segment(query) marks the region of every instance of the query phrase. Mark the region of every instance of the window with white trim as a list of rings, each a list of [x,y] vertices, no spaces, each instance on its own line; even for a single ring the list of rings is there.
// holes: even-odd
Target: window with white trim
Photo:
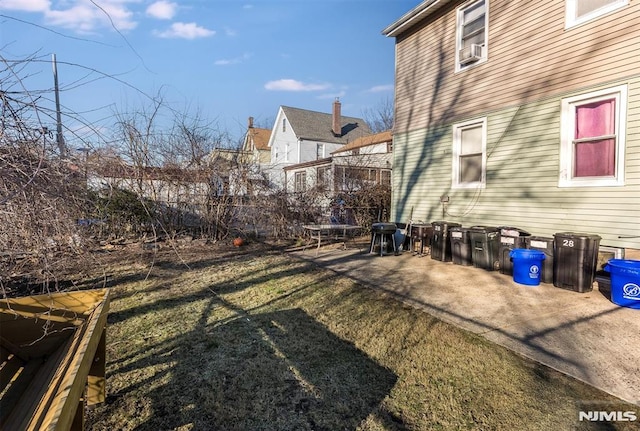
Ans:
[[[486,118],[483,118],[457,124],[453,126],[453,157],[452,188],[484,188],[486,181]]]
[[[323,190],[328,190],[330,185],[331,173],[331,167],[318,167],[316,175],[316,185]]]
[[[566,7],[565,28],[569,28],[597,18],[601,16],[609,13],[627,5],[628,5],[629,0],[566,0]]]
[[[477,64],[487,61],[488,42],[488,25],[487,0],[479,0],[466,5],[457,10],[456,51],[456,71],[460,71]]]
[[[624,185],[624,161],[627,97],[627,87],[625,85],[567,98],[561,101],[561,142],[559,187],[598,186],[617,186]]]
[[[303,172],[295,172],[294,181],[294,191],[297,192],[304,192],[306,189],[306,172],[302,171]]]
[[[391,172],[392,171],[383,169],[380,173],[381,177],[380,184],[384,186],[391,187]]]
[[[317,160],[324,158],[325,150],[325,145],[322,143],[317,143],[316,146],[316,159],[319,159]]]

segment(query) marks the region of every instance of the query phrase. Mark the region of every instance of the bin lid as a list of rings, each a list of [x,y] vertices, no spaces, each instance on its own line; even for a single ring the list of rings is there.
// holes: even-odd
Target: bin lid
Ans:
[[[584,233],[568,232],[562,232],[560,233],[555,233],[554,236],[555,237],[577,238],[592,239],[601,239],[600,235]]]
[[[522,229],[515,227],[503,226],[497,227],[500,231],[501,236],[512,237],[519,237],[529,236],[532,235],[528,232]]]
[[[526,239],[526,241],[549,241],[553,242],[555,238],[551,237],[537,236],[531,235],[533,236],[528,236]]]
[[[419,222],[415,222],[417,223],[411,223],[411,226],[414,227],[429,227],[433,226],[429,223]]]
[[[460,226],[462,225],[456,225],[458,226],[453,226],[448,230],[455,231],[465,231],[465,232],[470,230],[470,228],[464,227]]]
[[[528,249],[520,249],[516,248],[509,252],[509,256],[515,259],[528,259],[545,260],[546,256],[544,252],[538,250]]]
[[[554,245],[554,237],[528,236],[524,239],[526,243],[529,248],[535,248],[548,250],[552,250]]]
[[[636,276],[640,276],[640,260],[616,259],[610,259],[606,265],[604,266],[604,270],[608,272],[613,272]]]
[[[484,226],[473,226],[469,229],[472,231],[477,232],[497,232],[498,230],[498,228],[496,227]]]
[[[457,226],[461,226],[461,224],[459,223],[444,221],[434,221],[430,223],[433,225],[446,225],[450,227]]]

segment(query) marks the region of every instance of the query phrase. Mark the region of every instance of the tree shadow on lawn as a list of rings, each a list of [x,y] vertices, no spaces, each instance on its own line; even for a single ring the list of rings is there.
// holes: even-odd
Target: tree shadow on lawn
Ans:
[[[385,424],[388,429],[404,429],[401,420],[387,410],[382,402],[396,382],[397,376],[388,369],[379,365],[352,344],[335,336],[324,326],[301,309],[286,307],[282,310],[268,311],[290,295],[298,295],[326,279],[312,279],[285,293],[274,288],[273,296],[246,309],[226,299],[224,295],[242,293],[246,288],[295,275],[314,266],[306,262],[288,263],[270,268],[267,274],[247,266],[231,280],[223,281],[201,290],[178,296],[170,293],[151,302],[109,314],[109,324],[116,324],[135,317],[145,316],[160,328],[164,320],[175,328],[180,308],[195,308],[193,318],[183,324],[189,330],[158,340],[152,333],[142,336],[144,342],[109,364],[109,378],[120,387],[108,396],[106,405],[91,415],[94,423],[90,429],[125,429],[148,430],[185,428],[199,430],[323,430],[354,429],[368,417]]]
[[[351,344],[335,336],[325,327],[299,308],[295,308],[243,317],[215,330],[223,341],[229,335],[251,331],[258,337],[247,353],[243,352],[243,346],[239,346],[238,357],[249,359],[234,363],[225,362],[219,369],[221,374],[213,386],[210,396],[222,402],[216,423],[220,428],[241,429],[296,429],[324,430],[354,429],[378,406],[394,385],[397,378],[393,372],[379,365]],[[240,418],[236,418],[238,405],[245,414]]]
[[[110,313],[108,317],[108,325],[123,322],[132,317],[150,313],[155,313],[181,306],[183,304],[211,298],[212,294],[219,298],[213,301],[225,302],[224,306],[230,308],[235,312],[248,312],[234,306],[221,299],[220,295],[232,293],[239,293],[256,285],[261,285],[267,282],[298,275],[310,269],[315,268],[313,264],[308,262],[301,262],[295,265],[285,264],[281,267],[272,267],[269,273],[262,273],[244,265],[244,272],[234,274],[234,280],[220,282],[210,287],[185,294],[171,294],[169,289],[176,284],[169,281],[156,284],[146,289],[131,289],[125,292],[117,291],[113,294],[113,299],[120,299],[143,293],[150,293],[154,291],[163,291],[167,293],[151,302],[142,303],[134,307]],[[277,292],[274,300],[283,298],[287,296]],[[293,294],[306,286],[301,286],[288,294]],[[206,315],[201,320],[206,321]],[[267,304],[261,304],[261,308]]]
[[[392,371],[379,365],[352,344],[339,338],[301,309],[295,308],[251,315],[240,310],[235,319],[198,326],[195,330],[156,346],[154,355],[122,369],[118,373],[151,366],[159,366],[160,371],[110,397],[107,403],[114,404],[108,410],[120,415],[134,412],[134,404],[143,393],[149,404],[142,408],[147,419],[133,430],[175,429],[186,425],[196,430],[323,430],[354,429],[373,412],[380,420],[388,422],[395,419],[379,405],[395,384],[397,377]],[[218,297],[211,300],[211,307],[226,302]],[[393,424],[396,429],[402,429],[399,424]]]
[[[200,270],[207,268],[223,267],[227,265],[246,265],[246,255],[254,255],[259,258],[269,254],[279,255],[280,251],[255,247],[250,250],[247,248],[238,253],[237,249],[211,248],[211,255],[203,258],[201,251],[194,256],[192,251],[185,249],[183,255],[177,254],[172,250],[167,251],[155,257],[146,256],[142,261],[146,266],[143,270],[133,273],[110,275],[106,278],[101,276],[83,281],[81,289],[100,288],[116,288],[139,282],[149,281],[149,286],[142,288],[138,287],[126,289],[113,289],[112,294],[112,300],[121,299],[144,293],[151,293],[157,291],[166,291],[175,281],[176,273]],[[167,304],[148,305],[147,303],[146,308],[159,309]],[[110,323],[114,323],[113,317],[118,313],[110,313]],[[232,290],[239,290],[237,283],[231,286]],[[253,283],[251,279],[244,284],[245,288]],[[196,296],[204,295],[209,296],[210,292],[202,292]],[[253,276],[255,272],[247,271],[247,277]],[[294,274],[296,269],[288,272]],[[180,260],[176,261],[177,256]],[[134,314],[138,312],[134,310]]]

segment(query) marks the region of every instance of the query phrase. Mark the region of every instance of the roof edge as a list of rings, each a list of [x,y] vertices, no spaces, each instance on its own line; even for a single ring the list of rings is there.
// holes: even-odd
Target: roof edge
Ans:
[[[283,170],[287,171],[304,168],[315,166],[322,165],[330,164],[332,160],[332,157],[323,158],[304,162],[294,164],[283,167]]]
[[[434,12],[444,5],[450,2],[450,0],[425,0],[419,5],[405,14],[395,22],[385,28],[382,32],[383,35],[389,37],[395,37],[411,28],[416,23]]]

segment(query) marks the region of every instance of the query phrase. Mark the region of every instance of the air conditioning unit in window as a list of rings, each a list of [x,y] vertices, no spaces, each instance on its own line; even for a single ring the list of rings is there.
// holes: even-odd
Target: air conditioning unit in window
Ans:
[[[483,46],[478,44],[470,44],[468,47],[462,48],[459,52],[459,61],[460,65],[464,65],[472,63],[477,61],[482,58],[482,54]]]

